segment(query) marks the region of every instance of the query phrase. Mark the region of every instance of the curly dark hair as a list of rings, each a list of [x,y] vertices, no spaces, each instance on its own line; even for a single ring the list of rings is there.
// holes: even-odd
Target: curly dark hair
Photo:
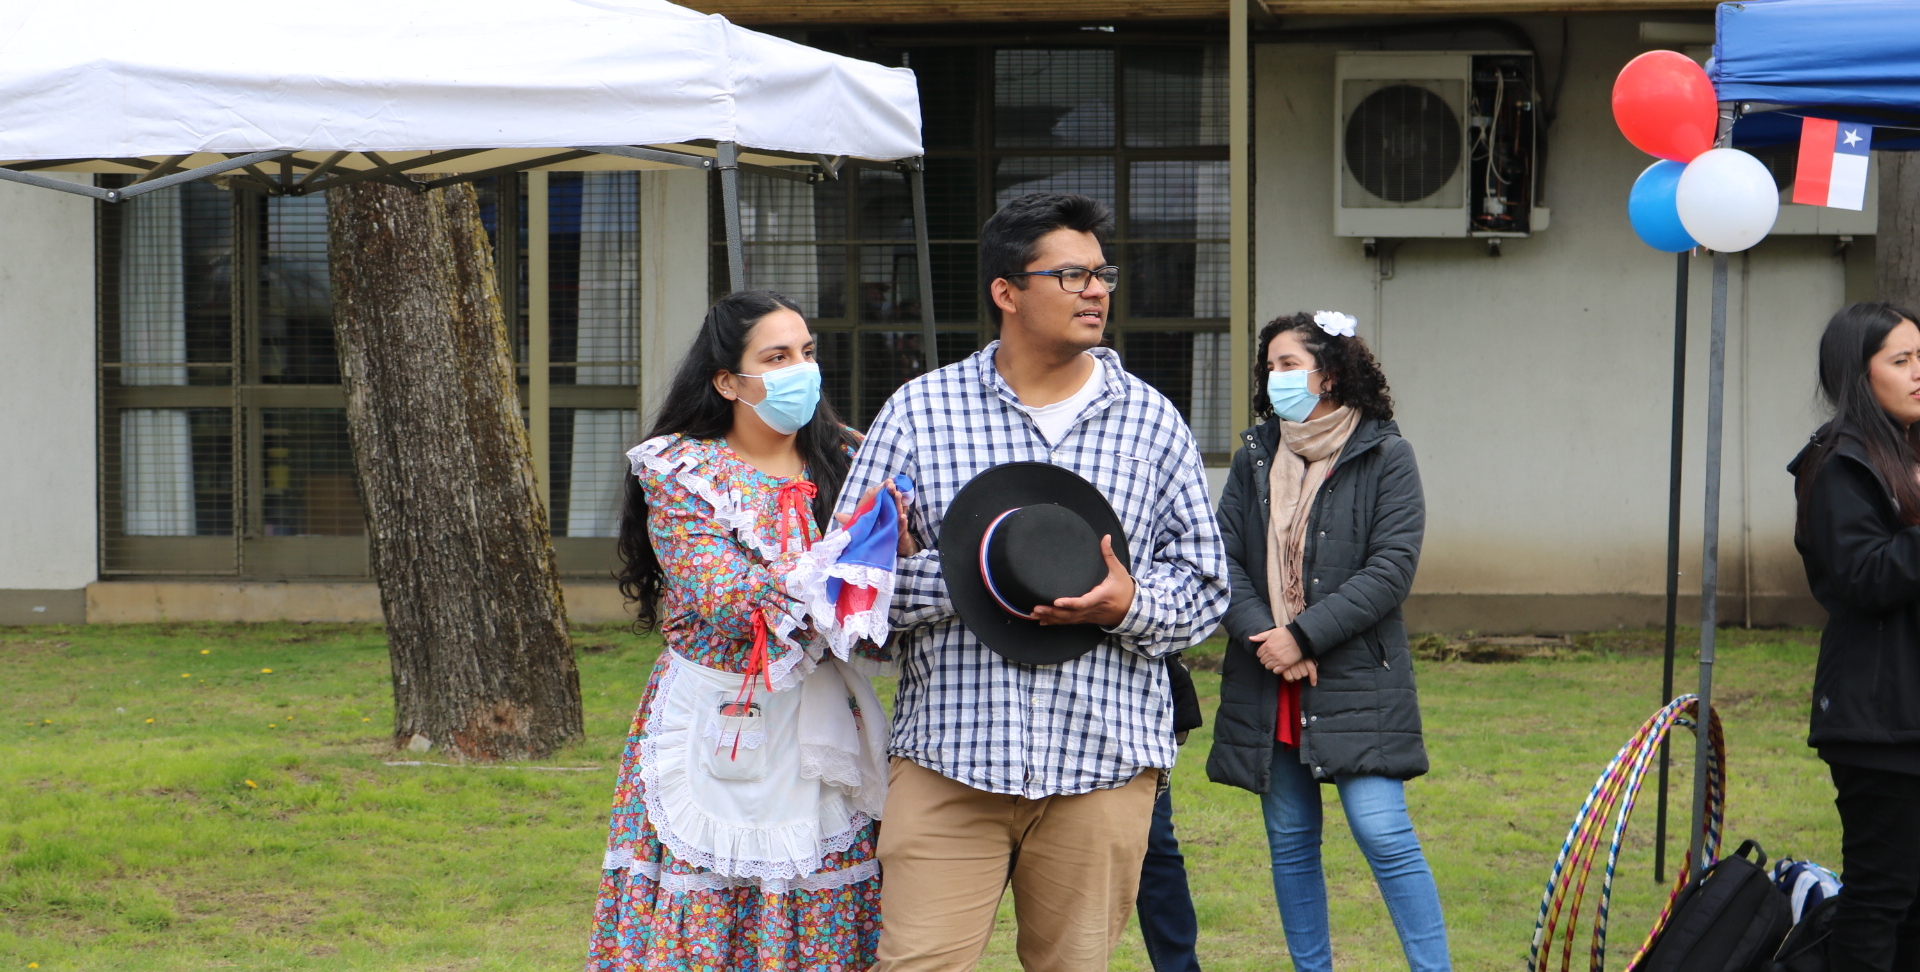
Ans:
[[[1372,352],[1361,337],[1337,337],[1329,334],[1316,324],[1311,313],[1300,312],[1276,318],[1262,327],[1255,342],[1252,366],[1252,405],[1254,414],[1261,419],[1271,419],[1274,414],[1266,389],[1268,371],[1267,353],[1273,340],[1284,331],[1295,331],[1308,352],[1312,354],[1323,375],[1324,397],[1336,405],[1354,408],[1365,417],[1383,421],[1393,419],[1393,405],[1388,384]]]

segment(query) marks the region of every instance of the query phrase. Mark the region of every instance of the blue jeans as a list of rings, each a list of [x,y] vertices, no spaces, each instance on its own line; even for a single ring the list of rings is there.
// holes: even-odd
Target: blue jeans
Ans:
[[[1436,885],[1407,812],[1402,781],[1374,776],[1339,777],[1336,782],[1352,833],[1369,863],[1399,937],[1411,972],[1447,972],[1450,968],[1446,931]],[[1288,946],[1296,972],[1329,972],[1333,969],[1326,888],[1320,853],[1322,826],[1321,786],[1299,759],[1298,750],[1275,743],[1270,791],[1261,796],[1271,853],[1275,894]]]
[[[1154,972],[1201,972],[1195,950],[1198,929],[1182,855],[1173,828],[1170,789],[1161,789],[1156,800],[1136,905],[1143,941]]]

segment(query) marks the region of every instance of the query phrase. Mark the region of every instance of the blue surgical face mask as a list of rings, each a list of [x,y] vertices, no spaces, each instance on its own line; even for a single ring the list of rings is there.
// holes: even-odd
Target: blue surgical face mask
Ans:
[[[1321,396],[1308,391],[1308,377],[1319,369],[1314,370],[1270,371],[1267,380],[1267,392],[1270,403],[1276,415],[1289,422],[1303,422],[1317,405]]]
[[[761,379],[766,394],[762,401],[752,406],[756,413],[767,425],[783,435],[791,435],[811,421],[820,399],[821,375],[818,365],[813,362],[801,362],[796,364],[757,375],[737,373],[740,377]]]

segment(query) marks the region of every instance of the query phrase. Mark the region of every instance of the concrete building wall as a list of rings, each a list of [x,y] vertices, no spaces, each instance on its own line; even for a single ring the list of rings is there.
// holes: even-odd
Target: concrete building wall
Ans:
[[[1610,86],[1619,66],[1642,51],[1635,16],[1574,18],[1566,87],[1551,140],[1543,203],[1552,208],[1552,226],[1489,257],[1484,242],[1464,239],[1406,240],[1393,254],[1391,279],[1380,280],[1359,239],[1333,237],[1333,45],[1261,45],[1255,56],[1256,313],[1260,322],[1294,310],[1339,309],[1357,315],[1392,384],[1400,425],[1419,455],[1429,508],[1428,532],[1409,615],[1419,628],[1545,630],[1658,623],[1663,604],[1675,259],[1638,243],[1624,214],[1628,189],[1650,160],[1627,144],[1610,119]],[[1792,484],[1782,469],[1819,420],[1814,400],[1814,347],[1826,319],[1872,273],[1870,244],[1836,257],[1833,237],[1777,237],[1731,259],[1721,553],[1721,619],[1818,623],[1792,543]],[[1698,594],[1710,258],[1699,257],[1691,268],[1682,593]],[[1681,617],[1698,618],[1691,598]]]
[[[699,327],[710,301],[708,291],[709,269],[707,173],[695,170],[642,172],[641,177],[641,389],[643,430],[648,427],[663,401],[674,370]]]
[[[0,182],[0,349],[0,456],[0,496],[7,497],[7,513],[0,520],[0,624],[84,620],[86,585],[97,577],[94,264],[92,204],[86,197]]]
[[[1420,456],[1431,518],[1410,616],[1416,627],[1492,631],[1577,629],[1658,622],[1664,576],[1673,260],[1638,243],[1623,216],[1628,186],[1649,160],[1620,139],[1609,116],[1609,86],[1620,65],[1641,51],[1635,16],[1574,17],[1569,70],[1545,179],[1552,226],[1491,259],[1476,240],[1409,240],[1398,246],[1386,281],[1355,239],[1332,236],[1333,45],[1262,44],[1255,52],[1255,309],[1259,321],[1290,310],[1340,309],[1357,315],[1393,383],[1401,425]],[[96,575],[95,423],[92,216],[84,198],[0,184],[0,400],[0,444],[11,459],[0,480],[14,507],[0,528],[0,622],[98,619],[365,615],[372,587],[276,585],[194,592],[171,585],[94,584],[93,612],[85,590]],[[1792,496],[1783,466],[1819,419],[1813,399],[1813,341],[1834,307],[1871,291],[1871,239],[1836,257],[1833,237],[1775,237],[1731,261],[1722,523],[1722,617],[1759,623],[1816,620],[1791,543]],[[649,421],[708,303],[707,177],[695,171],[642,175],[641,409]],[[1709,259],[1693,260],[1682,592],[1698,588]],[[593,618],[615,616],[602,592],[568,589]],[[1556,37],[1558,20],[1524,21],[1536,37]]]

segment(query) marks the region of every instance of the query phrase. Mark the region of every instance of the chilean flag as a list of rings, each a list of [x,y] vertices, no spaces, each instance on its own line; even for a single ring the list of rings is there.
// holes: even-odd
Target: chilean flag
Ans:
[[[897,560],[899,512],[891,492],[882,489],[857,507],[850,522],[829,532],[809,549],[788,576],[790,592],[804,603],[821,639],[843,661],[850,661],[853,648],[860,640],[883,646],[890,636],[889,610],[893,595]],[[893,487],[911,503],[913,481],[903,475],[893,478]]]
[[[1872,132],[1872,126],[1808,117],[1803,120],[1796,179],[1791,201],[1795,203],[1860,211],[1864,206]]]

